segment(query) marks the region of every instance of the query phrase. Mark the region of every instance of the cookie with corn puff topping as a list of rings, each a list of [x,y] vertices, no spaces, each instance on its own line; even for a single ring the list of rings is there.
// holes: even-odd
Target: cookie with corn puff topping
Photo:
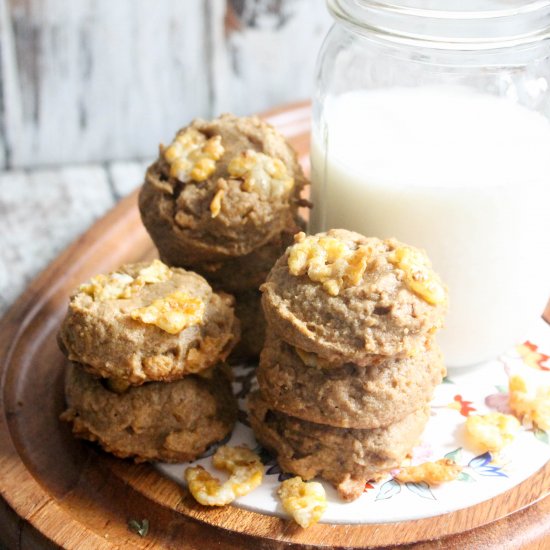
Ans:
[[[210,121],[198,119],[179,131],[168,147],[161,146],[158,159],[147,171],[139,199],[139,206],[143,222],[156,245],[163,260],[171,265],[186,267],[206,262],[211,263],[249,254],[273,240],[287,228],[295,226],[300,193],[306,182],[295,153],[283,137],[272,127],[256,117],[238,117],[227,114]]]
[[[234,300],[230,295],[214,292],[204,278],[195,273],[179,268],[170,268],[156,259],[153,263],[128,264],[109,274],[100,274],[78,287],[70,297],[67,313],[57,336],[60,348],[70,360],[80,363],[95,376],[112,379],[113,386],[138,385],[151,381],[167,381],[176,380],[187,374],[199,372],[225,359],[239,338],[239,324],[234,314]]]
[[[447,291],[425,254],[419,250],[392,239],[383,240],[365,237],[357,233],[341,229],[334,229],[310,237],[301,232],[295,236],[295,242],[276,263],[262,287],[262,303],[268,324],[282,339],[306,351],[313,352],[334,363],[352,362],[358,365],[368,365],[372,360],[372,355],[413,355],[422,351],[433,334],[441,327],[447,304]]]

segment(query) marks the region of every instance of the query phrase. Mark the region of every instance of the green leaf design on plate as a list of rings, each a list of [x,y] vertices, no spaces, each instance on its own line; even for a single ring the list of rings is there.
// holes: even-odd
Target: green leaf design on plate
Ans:
[[[504,394],[508,394],[508,387],[504,385],[495,385],[496,390],[501,393]]]
[[[540,428],[536,427],[533,431],[535,438],[544,443],[548,445],[550,442],[548,433]]]
[[[392,479],[382,484],[378,493],[375,499],[375,501],[388,499],[399,493],[401,490],[401,485],[396,479]]]
[[[436,500],[436,498],[431,491],[430,487],[427,482],[422,481],[417,483],[409,482],[405,483],[406,486],[410,491],[419,496],[426,499]]]
[[[127,521],[129,530],[141,537],[145,537],[149,531],[149,519],[143,519],[140,521],[135,519],[131,519]]]
[[[450,459],[454,461],[455,463],[459,463],[461,457],[462,447],[460,447],[444,455],[444,458]]]
[[[468,482],[474,482],[476,481],[474,477],[469,474],[465,472],[461,472],[457,477],[458,482],[459,481]]]

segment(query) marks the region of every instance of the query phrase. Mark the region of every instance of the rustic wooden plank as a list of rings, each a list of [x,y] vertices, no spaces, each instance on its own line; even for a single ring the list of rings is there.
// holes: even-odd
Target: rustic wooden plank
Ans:
[[[19,138],[21,125],[21,104],[18,92],[19,86],[14,47],[14,41],[7,0],[0,0],[0,169],[8,167],[10,163],[11,148],[13,143],[17,142]]]
[[[0,117],[5,143],[0,143],[0,166],[25,167],[51,164],[151,157],[158,144],[193,117],[232,111],[243,114],[309,96],[313,86],[313,67],[319,45],[331,21],[323,2],[316,0],[192,0],[182,3],[177,0],[85,0],[67,3],[62,0],[0,0],[1,69]]]
[[[64,248],[114,204],[106,173],[102,167],[83,166],[62,168],[58,170],[39,170],[28,173],[17,171],[0,173],[0,216],[2,220],[2,245],[0,249],[0,316],[34,276],[41,270]]]
[[[6,46],[6,32],[9,27],[8,23],[9,17],[6,4],[6,0],[0,0],[0,84],[0,170],[6,169],[6,147],[5,132],[6,124],[5,120],[6,114],[4,109],[5,101],[4,97],[5,93],[4,89],[5,77],[4,75],[6,71],[5,67],[6,63],[5,58],[7,57]]]
[[[107,167],[109,178],[117,200],[127,195],[137,187],[143,183],[145,173],[147,166],[153,162],[153,158],[149,161],[143,161],[139,162],[131,161],[123,161],[110,163]]]
[[[237,114],[248,114],[261,111],[278,104],[309,98],[313,92],[315,61],[323,39],[332,22],[324,2],[316,0],[212,0],[212,9],[213,71],[215,75],[213,94],[213,108],[215,112],[231,111]]]
[[[67,2],[63,0],[2,0],[9,4],[18,70],[18,82],[9,84],[17,87],[18,95],[8,103],[7,110],[21,102],[21,139],[11,143],[13,167],[147,157],[153,155],[159,142],[172,134],[183,121],[209,112],[207,62],[203,41],[204,6],[202,0],[194,0],[183,3],[176,0],[83,0],[79,2]]]

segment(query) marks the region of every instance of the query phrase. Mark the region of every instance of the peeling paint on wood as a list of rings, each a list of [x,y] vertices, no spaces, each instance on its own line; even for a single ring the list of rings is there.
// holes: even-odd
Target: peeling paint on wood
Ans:
[[[20,102],[22,114],[21,139],[13,144],[12,166],[33,166],[71,162],[81,162],[150,156],[166,133],[174,132],[181,120],[209,113],[205,51],[203,47],[202,0],[193,0],[185,3],[169,0],[104,0],[69,2],[62,0],[9,0],[19,81],[18,96],[4,108],[8,111]]]
[[[152,157],[158,144],[195,116],[206,116],[226,111],[244,114],[307,97],[312,89],[315,57],[323,36],[330,25],[330,17],[322,0],[80,0],[74,3],[63,0],[0,0],[0,125],[0,167],[27,167],[79,162],[95,162]]]
[[[314,71],[317,53],[332,21],[323,2],[316,0],[230,0],[221,3],[226,4],[223,22],[218,18],[216,57],[214,61],[216,75],[215,111],[233,111],[239,115],[264,110],[277,104],[305,99],[312,95],[314,84]]]
[[[107,167],[107,172],[116,198],[119,199],[125,196],[143,183],[145,173],[147,166],[153,162],[153,160],[146,162],[134,162],[126,161],[114,162]]]
[[[47,265],[56,255],[98,218],[115,204],[105,172],[101,167],[82,166],[65,168],[58,170],[37,170],[29,173],[18,171],[0,173],[0,217],[3,226],[0,253],[0,314],[26,286],[31,278]]]
[[[10,165],[12,150],[14,146],[18,142],[21,128],[21,115],[19,95],[19,83],[15,58],[14,39],[11,24],[8,0],[0,0],[0,149],[0,169]]]

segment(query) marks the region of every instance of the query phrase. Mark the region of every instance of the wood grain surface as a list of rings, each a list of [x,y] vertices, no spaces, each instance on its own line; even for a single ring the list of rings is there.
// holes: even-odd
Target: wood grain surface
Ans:
[[[94,446],[74,439],[68,426],[60,424],[58,417],[63,408],[62,380],[65,362],[55,343],[55,335],[71,289],[94,273],[109,270],[122,263],[153,256],[153,246],[141,224],[134,193],[121,202],[62,254],[33,282],[0,323],[0,493],[4,499],[0,506],[0,539],[9,548],[33,549],[57,547],[88,549],[119,548],[247,549],[272,550],[292,547],[381,548],[399,545],[404,548],[547,548],[550,535],[550,499],[546,497],[550,484],[550,465],[543,468],[523,483],[490,501],[444,516],[394,524],[362,525],[317,525],[305,531],[286,520],[234,508],[206,509],[195,503],[184,488],[164,477],[150,465],[139,465],[109,457]],[[304,156],[307,151],[307,130],[308,108],[302,105],[272,116],[271,120],[283,130]],[[128,520],[149,519],[150,531],[143,539],[128,529]]]

